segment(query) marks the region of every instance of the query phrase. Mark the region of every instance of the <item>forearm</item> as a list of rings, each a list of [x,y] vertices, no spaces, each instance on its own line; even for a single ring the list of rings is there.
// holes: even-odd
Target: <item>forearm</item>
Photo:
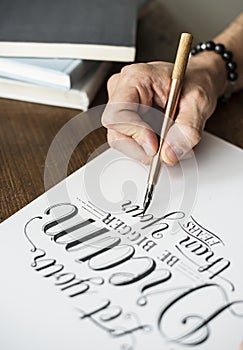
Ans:
[[[220,43],[224,44],[225,48],[233,53],[233,59],[237,64],[237,68],[238,78],[233,86],[233,91],[243,88],[243,11],[223,32],[218,35],[213,39],[215,43]],[[202,67],[205,73],[207,73],[211,76],[213,92],[219,97],[223,95],[227,88],[228,84],[226,66],[225,67],[226,62],[222,58],[222,57],[214,52],[205,50],[197,55],[191,57],[189,65],[193,66]]]

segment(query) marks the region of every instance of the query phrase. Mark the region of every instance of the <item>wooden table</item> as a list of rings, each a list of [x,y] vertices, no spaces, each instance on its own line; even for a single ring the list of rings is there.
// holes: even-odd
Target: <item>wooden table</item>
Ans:
[[[76,110],[53,107],[10,100],[0,99],[0,121],[1,125],[0,132],[0,150],[1,172],[0,180],[1,198],[0,210],[1,216],[1,221],[5,219],[37,197],[44,192],[44,184],[43,179],[45,159],[50,145],[53,139],[62,126],[80,112]],[[215,112],[206,125],[206,130],[242,148],[243,148],[243,90],[233,96],[227,104],[219,103]],[[71,157],[69,164],[68,173],[71,173],[80,167],[85,164],[90,154],[98,147],[106,143],[106,133],[105,128],[101,127],[86,137],[81,142]],[[105,84],[104,84],[93,103],[93,106],[105,103],[107,99]],[[65,151],[65,145],[70,141],[67,139],[61,141],[60,148]],[[85,128],[92,125],[92,119],[82,126]],[[53,186],[57,180],[53,175],[52,184]],[[58,171],[53,164],[53,174]]]

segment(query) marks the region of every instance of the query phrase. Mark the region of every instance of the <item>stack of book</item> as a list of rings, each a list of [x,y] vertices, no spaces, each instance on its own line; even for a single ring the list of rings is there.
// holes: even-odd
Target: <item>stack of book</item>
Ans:
[[[135,45],[137,14],[137,0],[40,0],[0,0],[0,97],[86,110],[95,94],[108,73],[111,62],[117,61],[122,62],[132,62],[135,57]]]

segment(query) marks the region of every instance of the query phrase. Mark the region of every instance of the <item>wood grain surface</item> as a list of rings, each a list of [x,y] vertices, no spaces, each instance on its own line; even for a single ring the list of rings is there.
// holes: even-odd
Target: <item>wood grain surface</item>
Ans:
[[[189,56],[191,48],[191,44],[193,39],[192,35],[189,33],[182,33],[180,39],[177,51],[174,67],[172,74],[172,79],[176,79],[182,81],[184,78],[185,73]]]
[[[53,139],[62,126],[70,120],[80,112],[76,110],[53,107],[4,99],[0,99],[0,159],[1,163],[0,178],[1,201],[0,207],[1,221],[5,219],[40,195],[45,191],[43,176],[46,156]],[[235,94],[228,103],[219,103],[214,115],[210,118],[206,126],[206,130],[242,148],[243,148],[243,91]],[[103,145],[103,149],[107,147],[106,140],[106,130],[101,126],[83,139],[73,153],[68,166],[68,174],[69,174],[84,165],[89,157],[99,146]],[[92,105],[96,106],[107,102],[106,86],[104,83]],[[50,171],[53,175],[49,187],[53,185],[60,180],[59,171],[61,164],[52,164]],[[91,125],[100,117],[99,113],[83,123],[83,129],[93,126]],[[69,138],[60,140],[59,146],[61,153],[65,154],[65,148],[68,147]]]

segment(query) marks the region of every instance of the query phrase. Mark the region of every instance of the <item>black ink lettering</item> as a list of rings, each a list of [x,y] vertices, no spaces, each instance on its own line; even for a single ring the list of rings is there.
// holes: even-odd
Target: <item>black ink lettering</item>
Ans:
[[[140,291],[141,295],[137,300],[137,304],[140,306],[144,306],[147,305],[148,299],[148,297],[154,294],[157,294],[157,290],[153,291],[154,287],[159,286],[157,285],[163,284],[170,280],[172,276],[171,272],[167,269],[161,269],[153,272],[153,274],[157,274],[158,276],[153,277],[148,281],[140,287]]]
[[[94,257],[107,251],[119,245],[121,241],[120,238],[108,236],[95,241],[96,242],[92,241],[92,244],[82,244],[84,245],[79,247],[79,253],[82,253],[82,256],[75,260],[78,263],[87,261]]]
[[[110,306],[109,310],[104,314],[100,316],[100,320],[103,322],[107,322],[115,319],[119,317],[122,313],[122,308],[119,306]]]
[[[219,307],[212,313],[207,317],[195,314],[186,316],[181,318],[181,323],[184,327],[188,325],[188,329],[182,334],[181,330],[176,330],[179,328],[174,326],[174,332],[177,332],[181,335],[174,335],[174,336],[166,334],[164,330],[163,324],[166,323],[166,317],[167,313],[171,311],[173,306],[175,310],[174,312],[179,318],[178,311],[175,309],[178,303],[185,303],[184,298],[191,298],[193,294],[197,292],[205,293],[209,299],[210,295],[209,292],[210,292],[209,288],[215,288],[219,290],[221,295],[226,295],[222,287],[216,284],[204,284],[187,290],[183,292],[178,296],[176,297],[163,308],[158,318],[158,328],[162,335],[169,340],[182,345],[193,346],[199,345],[203,343],[210,337],[209,323],[225,311],[230,309],[233,305],[238,304],[243,304],[243,300],[239,300],[231,302],[225,301],[224,305]],[[190,321],[194,319],[196,321],[194,324]],[[180,304],[177,309],[180,310]]]
[[[117,219],[113,216],[113,218],[109,212],[106,217],[102,220],[106,225],[108,225],[113,221]]]
[[[44,275],[43,276],[47,278],[55,275],[64,269],[64,266],[61,264],[57,264],[57,263],[56,259],[51,259],[45,258],[47,259],[36,259],[36,265],[35,270],[37,271],[41,271],[45,270],[45,271],[49,269],[50,271]]]
[[[141,237],[141,234],[139,232],[133,231],[128,238],[131,242],[133,242],[137,240]],[[132,237],[133,238],[130,237],[131,235]]]
[[[74,240],[74,236],[73,232],[85,227],[95,222],[95,220],[91,219],[86,219],[88,220],[84,220],[81,222],[58,233],[54,233],[48,234],[46,229],[46,225],[44,226],[43,231],[47,234],[53,236],[54,242],[60,244],[67,244],[73,241]],[[82,237],[82,232],[81,235]]]
[[[125,211],[125,208],[130,205],[131,205],[132,201],[131,203],[131,200],[127,200],[124,204],[121,205],[123,211]]]
[[[140,213],[141,214],[143,213],[143,209],[141,208],[137,205],[131,205],[128,210],[127,208],[125,211],[126,213],[130,213],[135,211],[139,211],[139,215]],[[137,213],[136,215],[131,215],[134,217],[137,215],[138,215]]]
[[[159,229],[152,232],[152,237],[156,239],[160,239],[163,238],[163,234],[160,232],[163,231],[169,228],[169,225],[167,223],[163,223],[161,224],[164,226]]]
[[[109,277],[109,281],[112,285],[119,286],[123,286],[127,285],[132,284],[144,278],[150,274],[151,272],[155,270],[156,266],[155,260],[149,257],[136,257],[138,258],[133,258],[128,262],[127,263],[129,268],[129,272],[118,272],[111,275],[110,279]],[[137,263],[135,262],[139,261],[139,267],[136,267],[140,269],[140,271],[138,272],[131,272],[133,269],[134,262]],[[147,266],[143,267],[142,262],[145,261],[147,265]],[[138,264],[135,264],[135,266],[138,265]],[[143,268],[141,271],[142,266]]]
[[[74,217],[78,214],[78,208],[74,205],[70,203],[61,203],[52,206],[46,209],[45,213],[46,215],[50,215],[51,211],[56,208],[63,207],[67,206],[67,207],[71,209],[65,214],[60,216],[55,220],[50,221],[49,223],[45,224],[43,231],[47,234],[49,233],[47,232],[49,229],[54,227]]]
[[[76,279],[76,275],[73,273],[63,273],[61,274],[60,274],[55,277],[57,281],[56,283],[55,281],[55,285],[60,286],[67,284],[75,280]]]
[[[204,245],[200,243],[197,241],[193,241],[184,246],[187,248],[188,248],[192,247],[191,252],[194,253],[199,256],[203,255],[208,252],[209,252],[209,248],[204,246]]]
[[[216,258],[213,262],[212,259],[215,255],[215,253],[208,247],[206,247],[202,244],[195,240],[191,240],[193,239],[189,236],[186,236],[186,238],[182,239],[179,243],[180,245],[184,245],[186,249],[190,249],[190,252],[196,255],[196,256],[200,256],[204,258],[204,260],[209,263],[207,264],[199,267],[198,270],[200,272],[204,272],[206,271],[211,272],[211,276],[208,278],[212,279],[217,276],[219,275],[230,266],[230,261],[223,258],[224,257]],[[212,269],[214,270],[212,273]]]
[[[124,235],[125,235],[132,231],[132,228],[129,226],[125,225],[118,230],[117,231],[119,234]],[[123,230],[126,229],[125,231]]]
[[[186,236],[185,238],[180,241],[179,242],[180,246],[181,245],[186,242],[190,241],[191,237],[190,239],[190,236]]]
[[[141,215],[140,213],[138,214],[132,215],[135,217],[140,217],[140,222],[146,222],[152,220],[154,218],[153,214],[146,214],[142,213]]]
[[[90,260],[89,262],[89,266],[91,269],[96,271],[105,270],[115,267],[125,262],[130,259],[131,259],[135,252],[135,248],[129,245],[120,245],[111,249],[95,258],[95,257]]]
[[[180,259],[167,250],[165,250],[163,254],[160,258],[161,261],[166,262],[166,263],[168,266],[173,267]]]
[[[176,211],[167,214],[159,218],[154,218],[154,221],[143,227],[141,228],[143,229],[150,228],[148,227],[158,226],[161,221],[165,219],[170,220],[179,220],[185,217],[185,213],[184,213],[180,211]]]
[[[109,230],[105,228],[101,228],[94,231],[92,231],[89,233],[84,234],[82,238],[81,237],[67,244],[65,248],[68,252],[72,252],[81,249],[82,247],[80,249],[80,244],[82,246],[86,241],[92,240],[92,243],[89,244],[96,244],[94,239],[108,232],[109,232]]]
[[[93,277],[84,279],[80,279],[76,278],[76,274],[75,277],[70,285],[65,286],[61,288],[62,291],[72,289],[72,294],[69,290],[69,297],[75,297],[82,294],[86,292],[90,289],[90,284],[93,284],[97,286],[104,284],[104,279],[101,277]]]
[[[199,267],[198,271],[201,272],[208,271],[212,272],[212,268],[216,269],[215,270],[209,278],[212,279],[220,274],[230,266],[230,261],[225,259],[222,257],[221,257],[210,263],[203,266]],[[206,259],[208,262],[212,255],[208,257]]]
[[[139,245],[144,249],[144,250],[148,252],[149,251],[157,245],[157,243],[155,243],[155,242],[151,240],[147,240],[142,246],[140,241],[139,243],[136,244]]]
[[[116,221],[115,226],[110,225],[110,227],[114,229],[115,230],[116,230],[124,224],[124,222],[122,220],[118,219],[116,219]]]

